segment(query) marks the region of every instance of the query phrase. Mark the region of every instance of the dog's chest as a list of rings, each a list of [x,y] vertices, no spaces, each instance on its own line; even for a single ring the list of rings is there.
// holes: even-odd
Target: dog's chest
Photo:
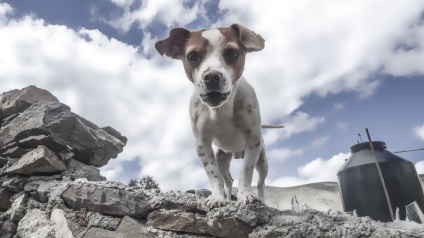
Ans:
[[[213,138],[213,143],[220,148],[228,152],[238,152],[244,150],[245,144],[245,140],[243,135],[240,129],[235,125],[232,111],[217,111],[214,115],[213,111],[206,120],[204,126],[207,132],[210,133],[211,138]]]

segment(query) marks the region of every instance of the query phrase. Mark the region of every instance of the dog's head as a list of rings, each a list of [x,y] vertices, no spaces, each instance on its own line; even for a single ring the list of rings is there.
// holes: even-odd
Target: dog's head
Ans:
[[[261,36],[250,30],[238,24],[234,24],[229,27],[192,31],[182,28],[175,28],[170,31],[169,37],[163,40],[156,42],[155,47],[161,55],[166,55],[174,59],[178,59],[182,60],[186,74],[190,81],[194,83],[196,91],[200,96],[204,104],[210,107],[220,107],[226,102],[234,87],[244,70],[245,54],[249,52],[262,50],[264,47],[264,40]]]

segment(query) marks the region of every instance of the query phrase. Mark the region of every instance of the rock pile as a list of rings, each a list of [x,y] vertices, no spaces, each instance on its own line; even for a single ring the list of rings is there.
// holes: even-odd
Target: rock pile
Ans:
[[[260,202],[239,208],[231,204],[222,208],[210,210],[203,206],[205,196],[201,193],[165,192],[147,191],[137,187],[130,187],[117,182],[107,181],[100,175],[98,167],[103,166],[122,151],[127,139],[111,127],[100,128],[87,120],[71,112],[69,107],[59,102],[57,98],[44,90],[31,86],[20,90],[14,90],[0,95],[0,237],[37,237],[92,238],[175,237],[363,237],[422,237],[424,226],[409,223],[405,226],[402,222],[382,224],[367,218],[357,218],[338,212],[325,214],[313,210],[296,213],[269,208]]]

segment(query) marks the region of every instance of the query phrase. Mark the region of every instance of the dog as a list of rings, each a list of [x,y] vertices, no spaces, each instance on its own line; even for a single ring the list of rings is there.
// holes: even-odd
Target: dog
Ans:
[[[264,39],[253,31],[239,24],[233,24],[228,27],[205,29],[193,31],[183,28],[175,28],[170,31],[167,38],[156,42],[155,47],[160,54],[182,61],[187,78],[193,83],[195,89],[190,101],[189,111],[192,129],[196,142],[196,149],[211,184],[212,194],[204,200],[206,206],[212,208],[224,206],[231,201],[233,180],[229,172],[230,164],[232,158],[244,157],[242,168],[240,172],[237,196],[237,204],[241,206],[255,202],[259,198],[264,203],[264,193],[265,179],[268,173],[268,165],[262,133],[261,119],[258,101],[254,89],[242,75],[244,70],[246,53],[263,50],[265,43]],[[253,196],[251,185],[254,167],[260,176],[257,182],[258,197]],[[215,154],[213,150],[212,143],[218,148]],[[263,126],[271,129],[276,126]]]

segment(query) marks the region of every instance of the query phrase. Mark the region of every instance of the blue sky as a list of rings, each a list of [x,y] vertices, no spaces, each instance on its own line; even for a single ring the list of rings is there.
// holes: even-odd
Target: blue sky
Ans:
[[[265,50],[248,55],[244,75],[257,91],[264,123],[285,124],[285,129],[263,131],[270,165],[267,185],[288,186],[321,181],[335,181],[337,171],[349,154],[349,148],[359,140],[358,133],[366,140],[365,127],[370,129],[373,139],[385,141],[391,151],[424,148],[424,3],[420,0],[393,0],[389,4],[382,0],[341,1],[331,0],[270,1],[265,3],[261,1],[202,1],[74,0],[59,1],[51,0],[8,0],[0,2],[0,93],[32,84],[50,91],[75,112],[101,126],[110,125],[128,137],[129,141],[122,154],[100,170],[110,179],[124,182],[146,174],[153,175],[164,189],[186,189],[194,187],[208,187],[207,178],[196,157],[188,114],[188,100],[194,88],[185,77],[181,62],[158,56],[153,47],[156,41],[167,36],[169,29],[178,26],[192,29],[225,26],[237,21],[260,34],[266,39]],[[424,151],[401,154],[416,165],[418,171],[424,174]],[[236,179],[240,166],[240,161],[233,161],[232,174]]]

